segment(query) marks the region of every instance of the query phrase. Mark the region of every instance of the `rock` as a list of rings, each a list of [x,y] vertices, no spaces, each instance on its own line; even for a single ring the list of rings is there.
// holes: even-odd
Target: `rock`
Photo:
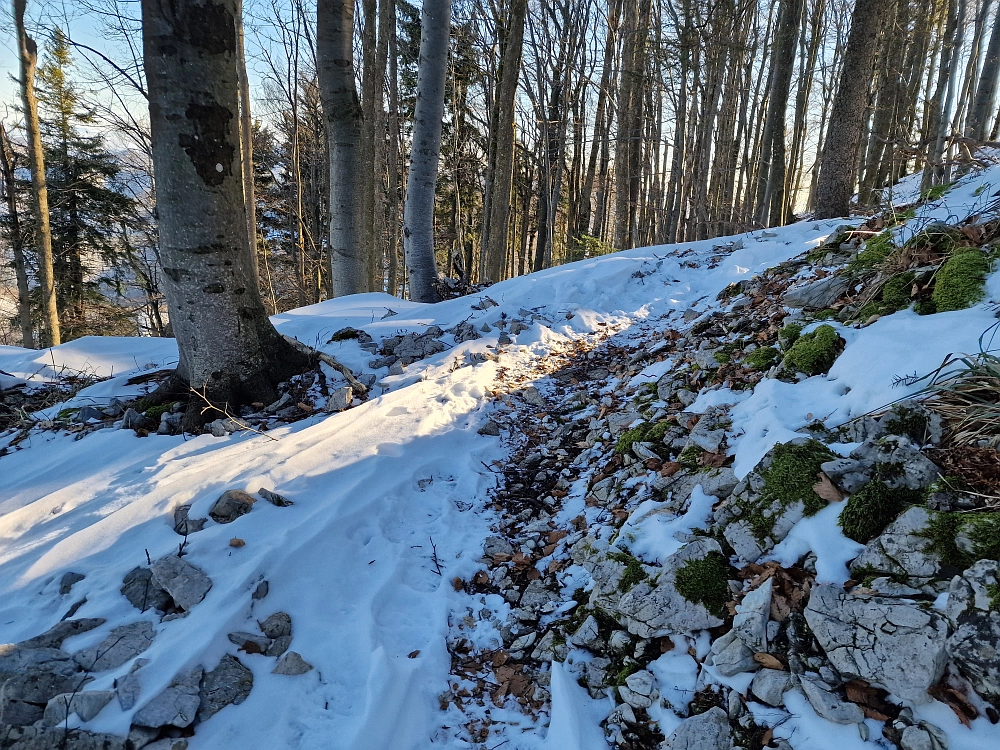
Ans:
[[[500,436],[500,427],[494,420],[487,420],[477,431],[478,435],[489,436]]]
[[[263,600],[269,592],[269,584],[266,580],[260,582],[254,590],[252,594],[252,599],[256,601]]]
[[[17,644],[18,647],[26,649],[61,649],[64,640],[70,637],[87,632],[104,624],[105,618],[83,618],[76,620],[63,620],[44,633],[40,635]]]
[[[799,677],[800,687],[815,712],[823,718],[839,724],[857,724],[863,722],[865,717],[861,708],[856,704],[843,702],[829,690],[821,680],[809,674],[804,674]]]
[[[590,649],[592,651],[596,651],[598,646],[602,644],[598,630],[598,623],[593,615],[589,615],[569,640],[575,645]]]
[[[881,535],[871,541],[851,565],[853,570],[861,569],[880,573],[889,576],[903,577],[926,580],[937,575],[941,563],[939,555],[929,550],[930,541],[926,535],[926,530],[931,518],[926,508],[915,506],[910,508],[889,525]]]
[[[698,394],[688,389],[680,388],[675,395],[676,399],[685,407],[689,406],[697,400]]]
[[[871,473],[860,460],[848,458],[838,458],[821,464],[820,468],[845,494],[853,494],[862,488],[871,478]]]
[[[992,560],[979,560],[961,575],[955,577],[950,584],[946,613],[955,630],[948,642],[948,654],[981,696],[989,701],[997,701],[1000,696],[1000,614],[993,605],[996,591],[1000,591],[1000,563]]]
[[[130,429],[135,430],[147,428],[147,420],[145,416],[129,406],[122,417],[119,429]]]
[[[754,652],[747,648],[737,636],[736,631],[730,631],[718,639],[712,644],[713,664],[718,672],[726,677],[745,672],[751,672],[759,669],[761,665],[753,658]]]
[[[696,477],[701,486],[704,493],[722,499],[729,497],[739,482],[731,466],[717,469],[709,469],[698,472]]]
[[[722,708],[715,706],[705,712],[683,720],[676,730],[670,734],[660,746],[661,750],[732,750],[733,745],[731,730],[727,714]]]
[[[292,621],[290,616],[284,612],[277,612],[267,617],[265,620],[258,623],[261,630],[268,638],[275,639],[280,637],[291,636],[292,632]]]
[[[144,746],[141,750],[187,750],[189,742],[185,739],[173,738],[165,738]]]
[[[138,567],[127,573],[120,591],[136,608],[142,611],[153,609],[165,612],[173,607],[173,601],[169,593],[165,590],[154,580],[150,569]]]
[[[74,659],[85,671],[98,672],[115,669],[149,648],[156,634],[151,624],[145,620],[114,628],[100,644],[80,651],[74,654]]]
[[[519,603],[520,608],[536,610],[553,601],[557,601],[558,597],[549,589],[547,588],[542,580],[534,580],[529,583],[522,594]]]
[[[788,289],[782,297],[782,303],[790,307],[818,310],[827,309],[846,292],[850,283],[849,279],[844,276],[832,275],[825,278]]]
[[[277,507],[286,507],[291,506],[295,503],[282,495],[281,495],[262,487],[256,492],[260,497]]]
[[[275,667],[272,671],[272,674],[287,675],[300,675],[313,669],[313,666],[304,661],[300,654],[294,651],[288,651],[279,659]]]
[[[92,419],[99,421],[103,420],[106,416],[101,410],[91,406],[84,406],[78,410],[71,420],[72,422],[80,424],[85,424]]]
[[[654,688],[654,675],[647,670],[639,670],[626,678],[626,684],[618,688],[620,696],[625,703],[634,708],[649,708],[655,700],[659,698],[659,694]]]
[[[921,453],[907,436],[887,435],[877,440],[868,440],[851,452],[850,457],[860,462],[870,472],[874,470],[888,487],[895,489],[904,488],[915,490],[925,489],[938,479],[940,472],[937,466]]]
[[[173,516],[174,525],[173,528],[176,533],[180,535],[185,536],[201,531],[208,519],[192,519],[188,518],[191,507],[188,503],[175,509]]]
[[[538,642],[534,650],[531,655],[533,659],[550,662],[554,660],[564,661],[568,653],[568,646],[564,643],[556,643],[556,630],[549,630]]]
[[[205,673],[201,681],[199,694],[200,700],[197,716],[197,721],[205,721],[228,705],[239,705],[249,696],[254,682],[252,672],[234,656],[227,654],[222,657],[218,666],[212,671]]]
[[[84,691],[86,692],[68,693],[58,695],[48,701],[44,711],[43,722],[44,726],[56,726],[64,722],[69,714],[76,714],[80,720],[85,722],[95,718],[98,714],[112,699],[115,695],[114,691]]]
[[[621,596],[616,608],[630,632],[643,638],[651,638],[689,631],[717,627],[723,620],[712,613],[702,604],[688,601],[675,588],[676,573],[687,563],[704,558],[711,553],[721,554],[721,548],[714,539],[699,538],[685,545],[665,561],[662,574],[654,581],[648,578]]]
[[[922,721],[917,724],[908,726],[904,729],[900,738],[900,750],[948,750],[949,744],[947,735],[939,728],[927,722]]]
[[[783,694],[792,687],[792,677],[788,672],[772,669],[761,669],[755,674],[750,686],[751,692],[759,699],[769,705],[779,707],[784,705]]]
[[[209,512],[209,516],[218,523],[231,523],[239,517],[251,511],[256,499],[247,492],[240,490],[227,490],[218,499]]]
[[[265,651],[265,655],[269,657],[278,657],[285,653],[290,645],[292,640],[291,634],[277,637]]]
[[[753,652],[767,652],[767,638],[766,631],[769,618],[773,581],[770,577],[756,589],[747,593],[741,603],[736,606],[736,613],[733,625],[733,630],[746,647]]]
[[[520,394],[525,401],[530,404],[539,408],[544,409],[547,405],[544,399],[535,386],[528,386],[521,391]]]
[[[346,386],[331,392],[326,404],[324,408],[326,412],[338,412],[346,410],[350,405],[353,399],[353,390],[350,386]]]
[[[154,581],[170,595],[177,607],[187,611],[202,600],[212,587],[211,579],[200,569],[177,556],[167,556],[156,561],[150,566]]]
[[[119,704],[123,711],[127,711],[132,709],[136,703],[141,693],[141,685],[138,678],[137,671],[149,662],[145,659],[137,659],[126,676],[115,682],[115,690]]]
[[[126,740],[111,734],[95,733],[80,729],[76,729],[67,734],[63,727],[43,727],[39,726],[13,727],[0,724],[0,748],[7,750],[127,750],[132,750],[132,746],[126,744]]]
[[[133,715],[132,723],[141,727],[157,728],[167,726],[183,728],[190,726],[195,720],[200,704],[199,687],[204,671],[199,665],[193,669],[175,676],[167,688]]]
[[[30,671],[7,679],[0,690],[0,723],[18,726],[30,725],[43,718],[44,709],[49,700],[60,694],[73,692],[80,689],[87,678],[81,675],[66,675],[53,672]]]
[[[880,686],[902,699],[917,704],[929,701],[927,689],[941,677],[946,661],[947,621],[938,614],[908,603],[878,597],[852,596],[831,585],[819,584],[812,589],[809,603],[805,611],[805,619],[833,667],[845,678],[862,679]]]
[[[484,542],[484,556],[492,558],[498,555],[512,556],[514,552],[513,546],[505,538],[498,536],[489,536]]]
[[[632,638],[628,632],[623,630],[615,630],[612,633],[608,641],[609,648],[617,652],[624,652],[632,645]]]
[[[690,442],[705,451],[712,453],[718,453],[722,442],[726,436],[725,430],[716,426],[718,421],[705,415],[698,422],[690,433],[689,438]]]
[[[86,575],[74,572],[66,572],[60,580],[60,586],[59,593],[64,596],[70,593],[73,586],[77,583],[85,579]]]
[[[34,649],[25,648],[11,644],[0,644],[0,685],[10,678],[26,674],[30,672],[49,672],[66,676],[72,675],[78,672],[79,668],[68,653],[57,649],[48,648]]]

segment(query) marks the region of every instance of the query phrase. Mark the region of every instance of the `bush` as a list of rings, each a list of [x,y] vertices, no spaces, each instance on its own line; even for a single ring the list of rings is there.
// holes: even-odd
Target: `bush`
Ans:
[[[801,371],[811,376],[827,373],[846,343],[830,325],[825,324],[820,326],[813,332],[800,336],[788,351],[784,359],[785,367],[795,371]]]

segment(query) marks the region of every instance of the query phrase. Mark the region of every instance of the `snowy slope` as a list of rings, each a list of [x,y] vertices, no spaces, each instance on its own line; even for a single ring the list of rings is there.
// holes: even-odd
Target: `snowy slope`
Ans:
[[[80,598],[88,599],[74,616],[107,618],[106,625],[66,642],[69,652],[99,643],[115,625],[146,618],[158,633],[141,671],[142,704],[164,688],[175,674],[200,663],[210,670],[232,648],[227,632],[255,629],[254,621],[280,609],[293,616],[293,649],[316,669],[297,677],[271,675],[272,659],[240,655],[256,678],[250,698],[199,725],[190,748],[400,749],[429,747],[441,720],[436,696],[446,687],[448,614],[466,596],[452,590],[451,579],[473,575],[489,528],[488,491],[496,481],[489,465],[506,457],[500,439],[476,434],[489,413],[498,366],[526,374],[551,350],[576,337],[661,319],[680,326],[682,312],[713,310],[719,290],[819,245],[841,221],[805,222],[764,233],[624,252],[510,280],[487,290],[497,306],[473,311],[470,297],[426,307],[380,294],[358,295],[284,313],[273,318],[280,331],[327,351],[360,373],[372,357],[354,341],[324,343],[343,326],[362,328],[376,339],[437,324],[446,329],[466,319],[493,332],[407,367],[403,375],[381,376],[370,400],[338,415],[315,417],[268,433],[276,440],[256,435],[138,438],[129,430],[103,430],[83,437],[36,431],[22,450],[0,458],[0,643],[23,641],[49,628]],[[710,392],[694,406],[743,399],[734,414],[736,473],[747,473],[768,448],[816,417],[834,425],[906,395],[893,385],[894,376],[927,372],[952,351],[975,351],[980,333],[996,320],[988,303],[969,310],[920,318],[910,312],[898,313],[861,330],[840,329],[849,345],[830,373],[795,384],[765,379],[751,395]],[[286,509],[261,502],[231,526],[212,523],[191,538],[186,559],[209,574],[214,587],[186,618],[161,623],[151,611],[141,616],[118,592],[126,572],[178,549],[171,513],[181,504],[192,504],[191,517],[203,517],[222,491],[273,489],[296,502]],[[176,361],[176,351],[169,340],[86,338],[43,352],[0,347],[0,369],[28,381],[55,377],[63,366],[112,378],[77,394],[72,406],[138,393],[123,383],[131,375]],[[554,670],[552,737],[511,737],[510,747],[598,747],[600,715],[573,679]],[[1000,184],[1000,167],[967,180],[921,214],[920,220],[968,215]],[[523,309],[541,316],[492,362],[462,367],[467,353],[496,351],[500,315],[525,317]],[[131,715],[112,702],[86,728],[127,734]],[[831,735],[825,740],[791,739],[795,749],[855,746]],[[87,690],[110,689],[129,664],[97,676]],[[87,575],[67,596],[59,596],[59,579],[69,570]],[[1000,275],[989,283],[989,302],[1000,302]],[[271,591],[261,602],[249,596],[262,579]],[[228,546],[233,535],[247,542],[242,548]],[[995,731],[982,747],[1000,742]]]

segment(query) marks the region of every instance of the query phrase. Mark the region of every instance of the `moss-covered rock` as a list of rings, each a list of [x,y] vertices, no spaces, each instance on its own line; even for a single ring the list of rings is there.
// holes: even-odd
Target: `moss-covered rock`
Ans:
[[[830,368],[845,345],[845,341],[836,333],[832,326],[824,324],[820,326],[813,332],[801,335],[786,353],[784,360],[784,365],[787,369],[804,373],[810,376],[826,373]]]
[[[757,371],[764,371],[770,369],[780,358],[780,352],[774,347],[761,347],[753,351],[743,360],[743,364]]]
[[[980,559],[1000,560],[1000,512],[970,513],[939,512],[933,515],[924,534],[930,541],[930,548],[939,555],[944,564],[964,570]]]
[[[891,232],[887,230],[879,235],[873,237],[866,242],[864,247],[849,264],[849,270],[855,273],[861,273],[874,270],[899,248],[893,242]]]
[[[690,602],[703,605],[708,611],[718,617],[724,617],[726,603],[730,597],[728,578],[728,565],[721,553],[711,552],[703,558],[689,561],[677,570],[675,581],[676,590],[685,599]]]
[[[633,588],[648,577],[639,560],[632,555],[624,552],[609,552],[607,557],[625,565],[625,570],[619,581],[618,588],[623,593]]]
[[[981,302],[985,295],[985,281],[990,269],[990,262],[986,254],[975,248],[957,248],[937,273],[932,299],[938,312],[944,312],[964,309]]]
[[[663,421],[654,423],[646,422],[624,432],[616,441],[615,452],[619,454],[627,453],[635,442],[649,442],[654,443],[656,452],[660,452],[659,444],[671,426],[671,422]]]
[[[882,482],[876,480],[869,483],[849,498],[839,517],[839,524],[847,537],[863,544],[876,537],[910,504],[919,502],[921,498],[920,493],[905,489],[891,489]]]
[[[778,335],[778,342],[782,351],[787,351],[799,338],[801,334],[803,326],[797,323],[790,323],[782,328]]]
[[[762,496],[765,500],[776,499],[786,506],[796,502],[803,502],[806,515],[813,515],[826,506],[827,502],[818,496],[813,488],[817,482],[821,464],[837,457],[828,447],[816,440],[811,439],[803,443],[777,444],[773,450],[771,464],[762,474],[764,481]]]

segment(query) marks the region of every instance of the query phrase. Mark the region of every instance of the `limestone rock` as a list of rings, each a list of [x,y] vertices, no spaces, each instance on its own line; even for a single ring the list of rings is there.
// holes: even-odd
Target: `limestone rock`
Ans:
[[[165,612],[172,608],[173,601],[169,593],[153,579],[152,573],[149,568],[136,567],[125,576],[120,592],[140,611],[146,611],[152,609]]]
[[[951,582],[946,613],[953,626],[954,631],[948,642],[948,652],[950,656],[978,693],[991,702],[1000,699],[1000,613],[991,604],[1000,583],[1000,562],[989,560],[980,560]]]
[[[60,595],[64,596],[70,593],[73,586],[84,579],[86,575],[70,571],[63,575],[60,581]]]
[[[346,410],[350,405],[353,399],[353,389],[349,386],[345,386],[330,393],[325,407],[325,411],[330,412],[338,412]]]
[[[75,714],[84,722],[91,720],[110,702],[115,695],[114,691],[86,691],[74,693],[67,693],[55,696],[48,701],[44,711],[43,722],[45,726],[56,726],[63,723],[69,714]]]
[[[201,666],[175,676],[167,688],[133,715],[132,723],[139,726],[153,728],[168,726],[183,728],[190,726],[194,721],[200,705],[199,687],[204,671]]]
[[[810,704],[819,716],[830,721],[841,724],[857,724],[864,721],[864,713],[858,705],[842,701],[836,696],[817,678],[807,673],[799,676],[799,682],[802,690]]]
[[[79,689],[86,678],[81,675],[64,675],[53,672],[29,671],[7,679],[0,690],[0,724],[24,726],[32,724],[42,719],[44,708],[49,700],[62,693],[70,693]]]
[[[272,671],[272,674],[287,675],[300,675],[313,669],[313,666],[304,661],[300,654],[294,651],[288,651],[279,659],[275,667]]]
[[[792,677],[788,672],[772,669],[761,669],[755,674],[750,686],[751,693],[759,699],[769,705],[778,707],[784,704],[783,694],[792,687]]]
[[[240,631],[227,634],[229,641],[247,653],[265,653],[272,645],[272,640],[264,636],[252,633]]]
[[[624,685],[618,687],[619,695],[626,704],[634,708],[649,708],[653,702],[659,698],[659,694],[654,687],[655,678],[651,672],[644,670],[640,670],[627,677]]]
[[[712,644],[713,664],[718,672],[724,676],[732,676],[738,673],[756,671],[761,665],[753,659],[754,652],[747,648],[734,631],[730,631],[718,639]]]
[[[31,649],[60,649],[64,640],[70,637],[87,632],[105,623],[105,618],[83,618],[76,620],[63,620],[44,633],[40,635],[17,644],[20,648]]]
[[[925,534],[931,516],[924,507],[915,506],[910,508],[889,525],[881,535],[870,542],[852,564],[852,569],[873,570],[889,576],[904,576],[908,578],[927,579],[937,575],[940,565],[940,557],[929,549],[930,541]]]
[[[209,516],[217,522],[222,524],[231,523],[239,517],[250,512],[257,499],[243,490],[226,490],[214,504],[209,512]]]
[[[264,635],[269,638],[274,639],[285,636],[291,636],[292,632],[292,621],[290,616],[284,612],[277,612],[267,617],[265,620],[258,623]]]
[[[602,643],[598,631],[598,623],[593,615],[589,615],[576,631],[569,639],[575,645],[594,650]]]
[[[783,304],[792,307],[819,310],[828,308],[842,295],[847,291],[850,283],[849,279],[844,276],[832,275],[825,278],[790,288],[782,297]]]
[[[823,584],[814,586],[804,614],[810,628],[833,666],[843,677],[862,679],[881,686],[901,699],[919,704],[928,701],[927,689],[941,677],[946,661],[947,623],[942,616],[912,604],[878,597],[852,596],[833,586]]]
[[[10,678],[20,676],[35,671],[49,672],[65,676],[72,675],[79,671],[79,667],[72,659],[71,655],[61,650],[50,648],[32,649],[10,644],[0,644],[0,685]]]
[[[253,686],[253,673],[234,656],[225,654],[215,669],[205,674],[201,681],[199,696],[200,701],[197,716],[198,721],[206,720],[228,705],[239,705],[248,697]]]
[[[170,595],[177,607],[187,611],[203,599],[212,586],[210,578],[200,569],[177,556],[167,556],[156,561],[150,566],[154,581]]]
[[[191,506],[188,504],[184,504],[175,509],[173,516],[174,526],[174,531],[181,536],[186,536],[203,530],[208,519],[193,519],[189,518]]]
[[[498,536],[489,536],[484,543],[484,555],[491,558],[500,555],[507,555],[512,556],[514,552],[512,545],[505,538]]]
[[[547,405],[544,398],[535,386],[528,386],[519,393],[526,402],[536,407],[544,409]]]
[[[147,621],[141,621],[114,628],[100,644],[80,651],[74,654],[74,659],[83,669],[93,672],[98,672],[115,669],[149,648],[156,634],[151,624]]]
[[[0,725],[0,748],[7,750],[127,750],[126,739],[109,734],[95,733],[77,729],[67,735],[63,727],[18,727]]]
[[[732,750],[732,736],[728,716],[724,710],[716,706],[701,714],[685,719],[666,739],[661,745],[661,750]]]
[[[900,750],[948,750],[949,744],[947,735],[939,728],[927,722],[922,721],[917,724],[908,726],[903,730],[900,740]]]
[[[138,678],[137,671],[147,664],[148,660],[139,658],[132,666],[129,672],[126,676],[115,682],[115,690],[119,704],[123,711],[131,710],[137,702],[141,692],[141,685]]]
[[[756,589],[747,593],[741,603],[736,606],[736,614],[733,625],[733,630],[746,647],[753,652],[767,652],[767,625],[769,618],[773,581],[770,577]]]
[[[269,657],[278,657],[285,653],[291,644],[292,638],[290,635],[276,637],[264,653]]]

